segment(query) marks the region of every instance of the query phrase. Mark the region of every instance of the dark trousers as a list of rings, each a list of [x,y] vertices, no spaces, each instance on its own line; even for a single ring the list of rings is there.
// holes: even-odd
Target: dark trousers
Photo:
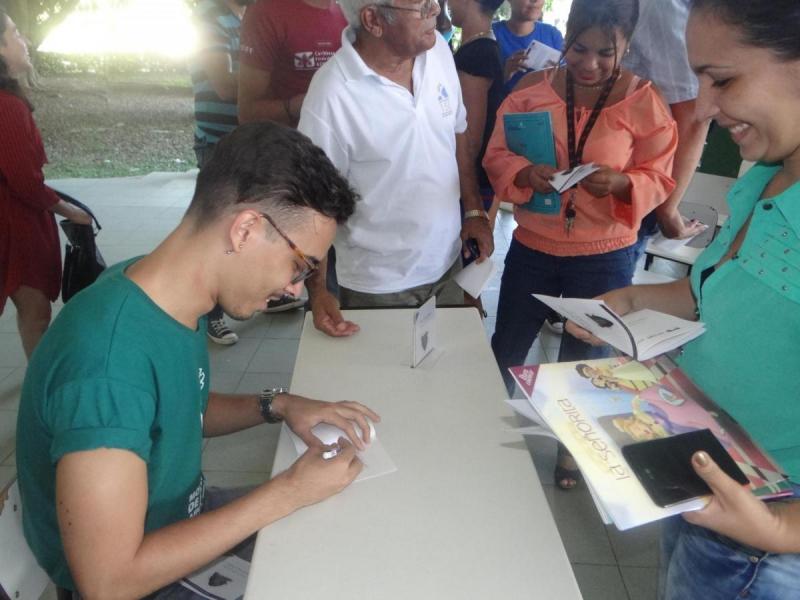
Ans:
[[[550,310],[547,306],[532,297],[533,293],[564,297],[591,298],[608,291],[630,285],[634,269],[634,246],[598,255],[567,257],[557,257],[530,249],[513,239],[505,261],[505,268],[502,276],[495,331],[491,343],[494,354],[509,392],[513,392],[514,382],[507,369],[523,363]],[[609,356],[609,348],[591,346],[565,333],[562,337],[558,361],[572,361]]]
[[[649,240],[654,234],[658,232],[658,222],[655,210],[653,210],[644,217],[641,223],[637,236],[637,241],[634,245],[634,265],[636,264],[644,253]]]

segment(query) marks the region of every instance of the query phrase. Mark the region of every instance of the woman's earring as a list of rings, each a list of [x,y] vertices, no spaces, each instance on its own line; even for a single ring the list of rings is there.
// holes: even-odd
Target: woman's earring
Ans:
[[[230,249],[225,251],[225,255],[230,255],[234,253],[234,250]]]

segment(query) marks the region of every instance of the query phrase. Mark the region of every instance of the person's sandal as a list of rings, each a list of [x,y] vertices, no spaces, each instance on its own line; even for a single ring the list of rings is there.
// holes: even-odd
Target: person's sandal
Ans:
[[[577,486],[577,484],[581,477],[580,469],[570,469],[556,464],[554,471],[554,483],[559,488],[566,491],[570,490]]]
[[[563,490],[567,491],[576,487],[581,477],[581,474],[573,457],[566,448],[559,442],[558,447],[554,472],[554,482],[557,487]],[[573,468],[569,468],[560,463],[568,461],[576,466]]]

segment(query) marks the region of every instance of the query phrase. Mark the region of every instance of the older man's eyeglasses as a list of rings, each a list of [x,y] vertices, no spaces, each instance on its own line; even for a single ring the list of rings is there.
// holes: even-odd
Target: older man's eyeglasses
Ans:
[[[315,258],[306,256],[296,245],[278,226],[268,214],[261,212],[260,214],[275,230],[286,242],[300,260],[303,266],[291,280],[292,285],[299,283],[309,278],[319,268],[319,261]]]
[[[405,7],[382,3],[375,5],[388,9],[419,13],[420,19],[424,19],[435,13],[439,7],[437,0],[425,0],[417,7]]]

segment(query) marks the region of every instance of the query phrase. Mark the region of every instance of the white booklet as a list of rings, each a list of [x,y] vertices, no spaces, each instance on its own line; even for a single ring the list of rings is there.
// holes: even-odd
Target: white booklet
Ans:
[[[706,331],[704,323],[697,321],[690,321],[656,311],[647,309],[633,312],[623,316],[618,315],[602,301],[594,299],[563,298],[534,294],[533,296],[554,310],[612,346],[636,360],[645,360],[670,351],[699,336]]]
[[[526,50],[526,57],[522,64],[523,67],[536,71],[559,65],[561,57],[561,52],[541,42],[534,40]]]
[[[562,193],[578,184],[582,180],[601,168],[593,163],[587,163],[565,170],[558,172],[551,176],[549,183],[557,192]]]
[[[361,481],[395,472],[397,468],[378,438],[373,424],[370,422],[370,442],[363,451],[358,451],[357,455],[365,466],[354,481]],[[328,445],[336,443],[340,437],[348,437],[345,433],[337,427],[326,423],[321,423],[312,428],[312,432],[323,444]],[[299,458],[308,448],[304,441],[300,438],[285,425],[297,452]],[[356,426],[357,435],[361,435],[360,427]]]

